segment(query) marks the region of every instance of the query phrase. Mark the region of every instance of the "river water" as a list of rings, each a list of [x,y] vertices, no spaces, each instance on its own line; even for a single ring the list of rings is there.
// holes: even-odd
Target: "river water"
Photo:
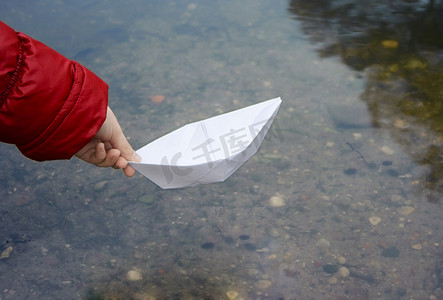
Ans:
[[[135,150],[184,124],[280,96],[284,103],[258,153],[225,182],[175,190],[162,190],[140,174],[128,180],[119,170],[95,168],[76,159],[39,163],[25,159],[13,145],[0,144],[0,205],[0,299],[387,299],[443,299],[443,232],[442,227],[443,113],[443,7],[439,1],[288,1],[253,0],[237,1],[64,1],[10,1],[2,6],[0,19],[17,30],[26,33],[88,67],[110,85],[110,104]]]

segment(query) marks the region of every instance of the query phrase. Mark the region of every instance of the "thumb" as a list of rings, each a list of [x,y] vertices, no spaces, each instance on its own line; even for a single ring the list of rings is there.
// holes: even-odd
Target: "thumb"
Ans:
[[[115,148],[121,151],[120,155],[128,161],[137,161],[137,162],[141,161],[141,159],[136,153],[129,143],[121,130],[114,135],[113,136],[110,141],[114,148]]]
[[[129,143],[122,130],[112,110],[108,106],[107,118],[110,118],[112,125],[113,123],[111,137],[109,141],[114,148],[118,149],[121,153],[120,155],[128,161],[141,161],[141,158],[136,154],[134,150]]]

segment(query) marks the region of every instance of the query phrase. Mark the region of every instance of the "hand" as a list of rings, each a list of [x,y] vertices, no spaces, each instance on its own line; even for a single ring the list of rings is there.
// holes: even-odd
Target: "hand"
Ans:
[[[135,169],[128,165],[128,161],[141,161],[141,158],[137,155],[128,142],[112,110],[108,106],[106,120],[93,139],[78,152],[75,155],[82,160],[100,167],[112,167],[116,169],[123,169],[124,174],[129,177],[132,177],[135,173]]]

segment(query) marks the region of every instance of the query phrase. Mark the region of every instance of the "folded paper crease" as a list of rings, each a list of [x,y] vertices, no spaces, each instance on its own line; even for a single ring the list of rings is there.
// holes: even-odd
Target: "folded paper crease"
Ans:
[[[164,189],[178,188],[223,181],[231,175],[244,163],[257,152],[266,135],[269,130],[282,102],[279,97],[227,113],[185,125],[170,133],[153,141],[136,151],[138,155],[143,158],[141,162],[129,162],[139,172],[159,186]]]

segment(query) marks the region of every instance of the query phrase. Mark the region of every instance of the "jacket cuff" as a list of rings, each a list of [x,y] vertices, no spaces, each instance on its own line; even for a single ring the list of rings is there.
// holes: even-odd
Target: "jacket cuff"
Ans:
[[[106,114],[108,101],[108,85],[88,69],[76,62],[72,61],[72,69],[74,80],[71,90],[66,100],[55,118],[43,132],[35,139],[29,143],[24,145],[18,145],[19,150],[27,157],[37,161],[61,159],[69,159],[93,138],[102,125],[106,118]]]

